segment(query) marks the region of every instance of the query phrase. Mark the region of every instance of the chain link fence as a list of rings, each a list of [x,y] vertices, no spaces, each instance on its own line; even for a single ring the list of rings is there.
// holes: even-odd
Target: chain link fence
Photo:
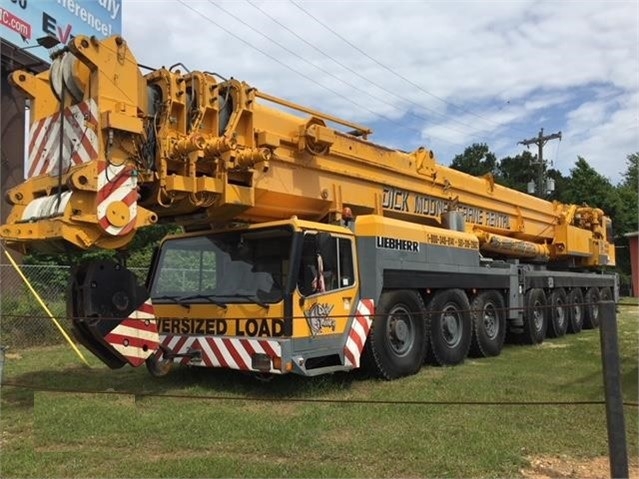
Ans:
[[[12,266],[8,264],[0,264],[0,345],[12,348],[21,348],[57,344],[62,343],[64,339],[58,329]],[[20,269],[60,324],[67,332],[71,331],[71,320],[67,318],[66,305],[67,292],[71,268],[67,266],[45,265],[20,265]],[[146,268],[129,268],[137,275],[140,282],[144,282],[146,278]]]

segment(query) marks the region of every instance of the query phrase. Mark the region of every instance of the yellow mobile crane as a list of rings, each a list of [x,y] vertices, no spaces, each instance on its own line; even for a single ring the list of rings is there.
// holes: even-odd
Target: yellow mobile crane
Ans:
[[[599,208],[545,201],[495,184],[491,176],[474,177],[440,165],[428,148],[405,152],[371,143],[368,128],[265,94],[243,82],[206,72],[161,68],[144,75],[125,41],[117,35],[102,41],[79,35],[53,57],[50,70],[36,75],[16,70],[10,81],[32,99],[28,179],[5,194],[13,209],[0,234],[8,245],[23,252],[97,248],[124,251],[138,229],[160,223],[181,225],[185,232],[165,238],[156,252],[144,287],[121,262],[95,261],[75,268],[67,306],[77,339],[111,368],[145,363],[154,375],[164,375],[174,363],[268,373],[313,375],[365,366],[378,375],[389,379],[418,372],[427,355],[437,364],[458,364],[470,353],[487,356],[500,354],[507,328],[530,343],[540,343],[547,336],[598,326],[596,300],[613,296],[615,277],[594,271],[615,263],[610,221]]]

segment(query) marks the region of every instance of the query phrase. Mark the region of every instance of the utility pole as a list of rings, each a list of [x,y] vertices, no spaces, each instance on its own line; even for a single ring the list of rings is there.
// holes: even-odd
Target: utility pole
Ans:
[[[541,128],[538,136],[520,141],[517,143],[528,147],[533,144],[538,145],[538,152],[537,159],[532,161],[538,166],[538,175],[536,189],[537,196],[543,198],[546,193],[544,172],[545,170],[545,161],[543,158],[543,146],[550,140],[557,139],[561,140],[562,136],[561,131],[548,135],[543,134],[543,128]]]

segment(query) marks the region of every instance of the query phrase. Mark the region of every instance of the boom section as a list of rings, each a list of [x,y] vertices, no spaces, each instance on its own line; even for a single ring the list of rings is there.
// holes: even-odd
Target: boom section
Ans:
[[[546,201],[497,185],[491,176],[477,178],[438,164],[432,151],[423,147],[409,153],[369,142],[369,128],[260,92],[246,83],[207,72],[161,68],[143,75],[126,42],[119,35],[103,40],[78,36],[54,56],[51,69],[35,76],[21,70],[11,74],[12,83],[32,99],[28,179],[8,192],[7,199],[14,206],[6,224],[0,228],[0,235],[19,250],[62,250],[71,245],[80,248],[122,248],[128,245],[138,229],[162,221],[197,228],[226,224],[230,221],[253,222],[287,219],[293,214],[302,219],[338,223],[345,215],[377,214],[424,225],[450,227],[442,217],[446,212],[456,212],[462,219],[459,227],[478,236],[484,254],[555,262],[569,260],[573,266],[597,266],[614,263],[614,251],[607,230],[609,221],[600,209]]]

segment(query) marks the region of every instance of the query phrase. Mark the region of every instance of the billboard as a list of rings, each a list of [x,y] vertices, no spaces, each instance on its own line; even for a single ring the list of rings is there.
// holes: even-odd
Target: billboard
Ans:
[[[52,36],[58,39],[62,44],[66,44],[71,37],[78,35],[94,36],[102,38],[121,33],[122,15],[121,9],[123,0],[0,0],[0,37],[20,48],[35,46],[29,52],[49,63],[49,57],[48,52],[45,48],[37,47],[36,39],[46,36]]]

